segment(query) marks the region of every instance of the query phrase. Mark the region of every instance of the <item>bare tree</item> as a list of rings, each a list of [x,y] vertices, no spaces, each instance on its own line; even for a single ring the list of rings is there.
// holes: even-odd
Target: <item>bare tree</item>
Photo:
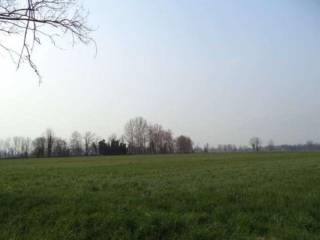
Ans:
[[[32,143],[33,147],[34,151],[33,149],[33,154],[37,157],[43,157],[45,156],[45,152],[46,138],[44,137],[38,137],[40,138],[36,138]]]
[[[163,130],[162,126],[158,124],[148,125],[149,137],[148,135],[149,145],[149,149],[151,153],[172,153],[174,150],[174,142],[172,134],[173,133],[169,130]]]
[[[95,134],[89,131],[87,131],[84,135],[83,139],[84,138],[85,151],[85,155],[89,155],[90,150],[90,146],[91,148],[93,141],[94,143]]]
[[[46,38],[55,46],[57,38],[67,35],[71,36],[73,44],[80,42],[84,44],[88,44],[93,41],[90,35],[91,30],[87,25],[86,21],[87,15],[82,8],[77,2],[77,0],[0,0],[0,48],[9,53],[13,61],[17,64],[18,69],[23,61],[27,62],[41,80],[40,74],[38,69],[32,58],[32,54],[35,46],[40,45]],[[21,47],[17,49],[11,45],[13,36],[21,40]]]
[[[69,154],[69,150],[68,145],[66,141],[60,138],[55,138],[54,144],[53,146],[53,150],[52,152],[54,156],[60,156],[58,157],[64,156],[68,156]]]
[[[15,136],[17,137],[13,137],[13,148],[14,156],[17,157],[28,157],[30,151],[31,139],[29,138],[21,137]]]
[[[209,143],[206,143],[203,149],[204,153],[209,153]]]
[[[138,149],[138,153],[144,153],[145,151],[147,141],[148,129],[148,125],[147,121],[143,118],[142,117],[138,117],[134,120],[135,122],[135,129],[134,136],[135,134],[136,144]]]
[[[55,138],[54,135],[54,133],[52,129],[47,129],[46,132],[45,136],[46,140],[46,144],[47,156],[50,157],[52,156],[53,147]]]
[[[252,137],[254,138],[251,138],[249,142],[253,150],[254,151],[259,152],[260,148],[262,142],[261,142],[260,138],[256,137]]]
[[[22,154],[21,153],[22,142],[23,138],[21,137],[16,136],[14,137],[13,138],[13,143],[14,153],[15,157],[17,157]]]
[[[12,139],[11,138],[7,138],[4,142],[4,147],[6,150],[6,157],[13,157],[14,155],[14,148],[12,143]]]
[[[271,139],[268,144],[268,150],[270,151],[274,151],[275,148],[274,141]]]
[[[174,151],[174,142],[173,135],[171,130],[167,130],[162,132],[163,143],[162,150],[163,153],[173,153]]]
[[[160,152],[162,145],[162,140],[163,142],[162,135],[163,137],[162,130],[162,126],[158,124],[153,124],[148,126],[149,137],[148,135],[149,143],[149,148],[151,153],[160,153]]]
[[[144,118],[140,117],[136,117],[138,118],[131,119],[125,126],[125,137],[128,143],[129,152],[132,153],[144,153],[146,149],[147,140],[148,136],[148,124],[147,122]]]
[[[28,157],[30,152],[31,142],[31,138],[27,137],[25,138],[23,138],[22,143],[22,154],[25,156],[23,157]]]
[[[134,149],[135,142],[134,129],[135,128],[134,124],[134,120],[132,118],[125,126],[125,130],[124,136],[125,138],[128,143],[128,149],[130,153],[133,153]]]
[[[74,131],[71,136],[70,143],[70,147],[73,155],[77,156],[82,154],[83,149],[82,148],[82,137],[80,133],[76,131]]]
[[[0,141],[0,158],[2,158],[6,156],[5,152],[6,154],[6,150],[4,146],[4,142],[1,138]]]

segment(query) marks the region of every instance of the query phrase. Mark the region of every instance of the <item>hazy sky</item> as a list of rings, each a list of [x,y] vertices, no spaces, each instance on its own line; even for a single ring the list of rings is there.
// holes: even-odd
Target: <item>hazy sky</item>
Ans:
[[[272,138],[276,144],[304,142],[308,140],[320,141],[320,2],[316,0],[271,0],[267,1],[251,0],[218,1],[184,0],[124,0],[120,1],[88,0],[83,3],[90,12],[89,22],[96,30],[93,35],[98,45],[98,54],[96,58],[94,48],[82,46],[60,50],[45,44],[36,52],[35,59],[42,73],[44,82],[39,88],[37,78],[26,66],[17,71],[8,57],[2,51],[0,55],[0,138],[17,135],[36,137],[48,127],[53,128],[58,136],[69,137],[73,130],[85,131],[90,130],[104,137],[114,133],[121,134],[125,123],[132,117],[141,116],[152,122],[160,123],[166,128],[170,128],[177,134],[183,133],[192,137],[195,143],[202,144],[208,142],[212,144],[224,143],[247,144],[250,137],[259,135],[266,144]]]

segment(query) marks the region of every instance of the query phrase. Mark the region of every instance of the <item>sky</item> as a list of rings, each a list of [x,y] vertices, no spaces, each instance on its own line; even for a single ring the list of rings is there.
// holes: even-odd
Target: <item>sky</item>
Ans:
[[[83,5],[90,12],[88,23],[96,30],[91,34],[98,46],[97,56],[93,46],[70,46],[68,40],[61,41],[62,50],[46,43],[35,50],[34,57],[43,77],[43,83],[39,86],[37,78],[25,64],[17,71],[16,66],[4,52],[0,52],[0,138],[15,136],[25,136],[36,137],[42,134],[46,128],[52,128],[57,135],[68,138],[75,129],[81,132],[89,130],[104,138],[114,133],[121,135],[125,124],[129,119],[140,115],[153,123],[159,123],[173,131],[175,135],[184,134],[190,136],[196,144],[228,144],[247,145],[250,137],[259,136],[266,145],[271,138],[277,144],[288,144],[303,143],[309,140],[320,141],[320,2],[316,0],[272,0],[268,1],[256,0],[174,0],[122,0],[84,0]]]

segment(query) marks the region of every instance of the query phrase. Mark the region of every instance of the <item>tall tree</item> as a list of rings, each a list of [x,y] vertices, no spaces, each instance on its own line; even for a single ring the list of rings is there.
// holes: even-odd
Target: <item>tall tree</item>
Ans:
[[[148,134],[149,145],[149,149],[151,153],[170,153],[174,151],[174,142],[172,134],[173,133],[169,130],[164,130],[161,125],[158,124],[148,125],[149,136]]]
[[[4,144],[6,151],[6,156],[9,157],[13,157],[14,155],[14,148],[12,143],[12,139],[11,138],[7,138],[4,143]]]
[[[22,146],[22,152],[24,156],[24,157],[28,157],[31,149],[30,150],[31,146],[31,138],[27,137],[23,139]]]
[[[50,157],[52,156],[53,146],[55,138],[54,140],[54,134],[53,130],[48,128],[46,131],[45,135],[46,139],[46,144],[47,156]]]
[[[162,140],[162,126],[158,124],[153,124],[148,126],[148,131],[149,137],[148,135],[149,144],[149,148],[151,153],[159,153],[161,150],[163,138]]]
[[[131,119],[126,123],[124,133],[125,131],[124,136],[128,144],[128,149],[129,153],[134,153],[135,143],[135,134],[134,136],[135,128],[134,119]]]
[[[162,153],[173,153],[174,151],[174,142],[173,135],[171,131],[172,130],[167,130],[162,132],[162,136],[163,140],[162,141],[163,145],[162,149],[163,149]]]
[[[45,155],[45,149],[46,141],[45,137],[38,137],[40,138],[36,138],[32,143],[33,147],[33,155],[35,155],[37,157],[44,157]]]
[[[90,151],[90,147],[91,147],[95,137],[95,134],[89,131],[88,131],[86,132],[85,133],[83,139],[84,139],[85,151],[85,155],[89,155]]]
[[[13,137],[13,139],[14,153],[15,157],[19,157],[21,155],[21,151],[23,138],[22,137],[18,137],[17,136]]]
[[[259,152],[261,144],[261,141],[259,137],[252,137],[249,142],[253,150],[254,151]]]
[[[186,136],[180,135],[182,136],[177,137],[176,142],[176,151],[179,153],[192,153],[193,151],[193,144],[192,139]]]
[[[73,155],[77,156],[81,155],[83,151],[82,144],[82,137],[80,133],[76,131],[74,131],[71,136],[70,143],[70,147]]]
[[[148,136],[148,124],[146,120],[144,118],[140,117],[136,117],[136,118],[129,120],[129,121],[125,126],[125,137],[128,143],[129,152],[132,153],[142,153],[146,152],[146,147]]]
[[[203,149],[204,152],[207,153],[209,152],[209,145],[210,144],[206,143]]]
[[[68,145],[66,141],[60,138],[56,138],[54,142],[53,149],[53,155],[56,156],[62,157],[63,156],[69,156],[70,151],[68,147]]]
[[[274,142],[271,138],[271,140],[269,140],[268,147],[269,152],[270,151],[274,151],[275,147]]]

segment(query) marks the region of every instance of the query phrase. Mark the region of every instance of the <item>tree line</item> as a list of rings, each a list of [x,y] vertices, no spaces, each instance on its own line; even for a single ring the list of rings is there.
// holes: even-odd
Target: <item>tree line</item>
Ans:
[[[0,140],[0,158],[4,158],[51,157],[85,156],[108,155],[143,154],[158,154],[181,153],[193,153],[193,143],[190,137],[182,135],[175,138],[171,130],[165,129],[159,124],[153,124],[141,117],[137,117],[128,121],[124,128],[124,133],[120,138],[113,134],[107,140],[92,132],[88,131],[83,134],[77,131],[73,132],[68,140],[56,136],[52,129],[48,129],[40,136],[34,139],[27,137],[18,137],[8,138],[4,140]]]
[[[308,141],[303,144],[294,144],[290,145],[288,144],[284,144],[276,145],[273,140],[269,140],[264,146],[261,138],[257,137],[253,137],[248,141],[249,145],[237,146],[233,144],[220,144],[214,147],[210,147],[208,143],[201,147],[197,145],[194,148],[194,152],[199,153],[207,153],[212,152],[210,153],[233,152],[301,152],[320,151],[320,144],[312,141]]]
[[[175,138],[171,130],[165,129],[159,124],[150,123],[142,117],[137,117],[128,121],[124,128],[124,134],[118,137],[114,134],[110,136],[107,140],[98,136],[98,135],[89,131],[82,134],[75,130],[67,140],[56,136],[52,129],[48,129],[40,136],[34,139],[27,137],[16,137],[0,140],[0,158],[55,157],[84,156],[111,155],[140,154],[159,154],[182,153],[198,153],[221,152],[258,152],[262,151],[266,152],[297,151],[320,151],[320,144],[309,141],[304,144],[290,145],[275,145],[271,139],[266,145],[262,145],[262,140],[258,137],[251,138],[246,146],[237,146],[233,144],[220,144],[215,147],[210,147],[208,143],[201,147],[193,144],[192,138],[182,135]]]

